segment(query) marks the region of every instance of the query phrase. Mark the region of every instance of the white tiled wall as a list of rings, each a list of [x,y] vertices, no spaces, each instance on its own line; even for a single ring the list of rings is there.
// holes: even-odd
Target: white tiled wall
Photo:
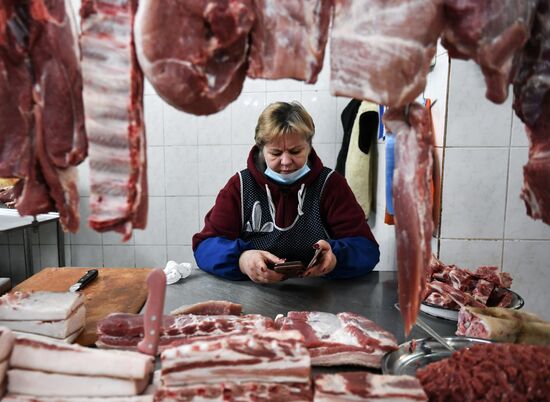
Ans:
[[[550,286],[550,277],[547,273],[550,263],[550,226],[527,216],[523,201],[519,197],[523,176],[522,166],[527,162],[528,142],[521,122],[512,112],[510,99],[502,105],[495,105],[484,98],[485,84],[478,67],[472,62],[452,60],[449,87],[447,130],[444,166],[440,257],[444,261],[466,267],[475,267],[481,265],[496,265],[510,273],[514,279],[513,288],[525,298],[527,309],[550,319],[547,293]]]

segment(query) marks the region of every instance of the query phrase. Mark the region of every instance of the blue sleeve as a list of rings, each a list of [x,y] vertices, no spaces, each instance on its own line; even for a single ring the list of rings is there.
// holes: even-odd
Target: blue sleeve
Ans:
[[[199,243],[194,252],[195,259],[199,268],[206,272],[226,279],[235,280],[244,280],[249,278],[240,271],[239,264],[240,255],[245,251],[251,248],[251,244],[240,239],[230,240],[224,237],[210,237]]]
[[[380,258],[379,246],[375,243],[365,237],[359,236],[355,237],[348,237],[335,240],[328,240],[333,252],[337,259],[337,263],[336,268],[324,277],[332,279],[345,278],[351,278],[364,275],[373,270]]]

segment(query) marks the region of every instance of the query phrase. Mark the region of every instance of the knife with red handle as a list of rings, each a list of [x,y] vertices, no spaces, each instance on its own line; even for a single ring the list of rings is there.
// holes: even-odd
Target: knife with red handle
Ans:
[[[144,319],[144,337],[137,347],[139,351],[145,354],[156,356],[157,353],[163,316],[166,285],[166,276],[162,269],[158,268],[151,272],[148,276],[146,281],[148,288],[148,297],[145,308]]]

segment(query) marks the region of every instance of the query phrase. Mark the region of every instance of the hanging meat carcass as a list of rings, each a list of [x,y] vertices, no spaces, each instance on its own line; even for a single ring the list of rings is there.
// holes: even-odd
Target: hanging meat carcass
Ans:
[[[396,136],[395,149],[396,169],[394,173],[393,186],[398,276],[400,311],[404,321],[405,333],[408,334],[416,320],[420,304],[421,295],[425,285],[425,273],[430,265],[431,255],[431,239],[433,231],[431,182],[433,157],[433,136],[427,110],[418,103],[413,103],[407,108],[391,108],[383,116],[385,126]]]
[[[81,43],[83,54],[84,98],[86,113],[86,127],[90,144],[89,155],[91,190],[89,223],[92,228],[100,232],[112,230],[122,233],[124,241],[129,239],[133,228],[145,228],[147,215],[146,146],[143,116],[143,75],[137,63],[133,38],[133,24],[138,0],[84,0],[81,7],[82,27]]]
[[[513,106],[516,113],[525,124],[529,142],[529,162],[524,167],[524,181],[521,196],[525,202],[528,215],[535,219],[542,219],[545,223],[550,224],[550,0],[541,0],[538,6],[532,33],[529,41],[522,52],[518,63],[519,67],[514,80],[514,101]]]
[[[58,209],[62,226],[71,231],[76,231],[79,225],[78,196],[75,167],[86,157],[87,145],[84,127],[84,115],[82,99],[82,81],[79,61],[80,57],[75,19],[69,0],[52,2],[41,0],[28,0],[19,2],[3,1],[0,11],[0,41],[3,76],[1,80],[2,113],[0,152],[2,156],[0,175],[22,178],[16,189],[18,199],[16,205],[22,215],[32,215]]]
[[[255,21],[251,34],[251,46],[249,60],[248,76],[254,78],[265,78],[269,79],[292,78],[310,83],[315,83],[318,75],[322,68],[329,27],[332,5],[331,0],[307,0],[298,2],[293,0],[254,0]]]
[[[336,95],[371,101],[388,106],[403,106],[413,101],[424,89],[431,62],[436,52],[436,43],[444,23],[443,12],[443,0],[412,1],[404,0],[395,1],[379,0],[336,0],[331,37],[331,92]]]
[[[469,59],[474,59],[481,68],[485,78],[487,86],[486,97],[493,102],[500,103],[504,102],[508,95],[508,87],[512,78],[515,57],[529,39],[536,4],[538,0],[497,0],[482,1],[474,0],[445,0],[446,23],[442,36],[442,43],[449,51],[449,55],[454,58]]]
[[[141,0],[136,18],[135,34],[138,59],[145,75],[162,98],[171,105],[183,111],[199,115],[211,114],[221,110],[238,97],[241,92],[247,69],[248,36],[254,20],[251,0],[200,0],[170,1]]]

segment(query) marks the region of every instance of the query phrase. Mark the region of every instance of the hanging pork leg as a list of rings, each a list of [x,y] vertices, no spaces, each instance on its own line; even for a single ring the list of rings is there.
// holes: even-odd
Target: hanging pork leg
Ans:
[[[429,267],[431,256],[431,239],[433,231],[432,204],[431,186],[433,139],[428,113],[424,107],[414,102],[410,107],[390,109],[384,115],[383,119],[386,126],[396,137],[395,146],[395,156],[396,166],[393,183],[399,295],[400,310],[403,318],[406,334],[408,334],[416,320],[420,304],[421,295],[425,284],[425,271]]]

